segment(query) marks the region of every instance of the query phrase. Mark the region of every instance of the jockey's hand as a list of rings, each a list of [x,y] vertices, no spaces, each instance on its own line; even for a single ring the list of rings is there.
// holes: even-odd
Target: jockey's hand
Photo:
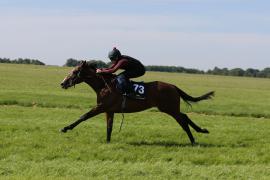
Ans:
[[[96,69],[96,73],[99,74],[103,71],[100,69]]]

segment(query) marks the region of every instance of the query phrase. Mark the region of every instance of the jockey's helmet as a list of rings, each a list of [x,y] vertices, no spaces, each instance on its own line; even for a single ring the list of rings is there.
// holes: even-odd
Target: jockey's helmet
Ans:
[[[121,52],[115,47],[114,46],[113,50],[111,50],[108,54],[108,58],[112,61],[118,60],[121,56]]]

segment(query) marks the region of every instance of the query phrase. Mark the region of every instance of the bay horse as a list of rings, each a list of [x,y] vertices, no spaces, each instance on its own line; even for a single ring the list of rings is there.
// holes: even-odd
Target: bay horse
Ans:
[[[111,139],[111,135],[113,127],[114,113],[129,113],[142,111],[153,107],[157,107],[159,111],[163,112],[173,117],[184,130],[187,134],[192,145],[196,142],[190,130],[189,125],[197,132],[202,133],[209,133],[208,129],[202,129],[197,125],[185,114],[180,111],[180,97],[186,102],[197,102],[203,100],[210,99],[215,93],[212,91],[198,97],[192,97],[174,85],[158,81],[144,83],[146,91],[145,100],[126,98],[125,102],[125,106],[123,109],[123,96],[116,86],[115,75],[111,74],[96,74],[96,65],[90,62],[82,61],[79,65],[74,68],[64,79],[61,84],[62,88],[66,89],[80,83],[85,82],[97,93],[97,105],[95,106],[89,111],[83,115],[75,122],[59,130],[64,133],[72,129],[82,122],[101,113],[105,113],[107,121],[107,143],[109,143]]]

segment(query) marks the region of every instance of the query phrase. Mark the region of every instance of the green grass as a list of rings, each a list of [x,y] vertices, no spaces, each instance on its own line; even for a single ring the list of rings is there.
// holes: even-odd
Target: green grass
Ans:
[[[103,113],[81,124],[73,130],[65,134],[58,133],[59,129],[75,120],[95,104],[95,96],[94,91],[84,84],[77,85],[75,89],[63,90],[58,86],[70,68],[36,66],[26,65],[14,65],[0,64],[0,179],[140,179],[270,179],[270,147],[269,143],[270,115],[270,79],[245,78],[180,74],[147,72],[146,76],[138,80],[148,81],[159,80],[173,83],[191,95],[197,96],[211,90],[216,90],[216,97],[212,100],[194,104],[192,110],[183,103],[181,109],[186,112],[193,121],[210,131],[210,135],[200,134],[192,131],[198,144],[192,147],[186,134],[172,118],[153,109],[133,114],[126,114],[122,130],[119,134],[121,119],[121,114],[116,115],[111,144],[106,144],[106,124]]]

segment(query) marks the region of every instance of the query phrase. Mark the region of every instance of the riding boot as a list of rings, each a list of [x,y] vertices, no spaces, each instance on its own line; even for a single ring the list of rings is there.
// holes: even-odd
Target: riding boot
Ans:
[[[118,87],[123,95],[131,98],[136,98],[136,95],[132,87],[132,84],[128,78],[126,78],[124,74],[121,74],[117,76]]]
[[[131,98],[136,98],[137,97],[135,92],[134,91],[132,84],[130,81],[131,80],[125,80],[128,82],[126,83],[127,85],[125,88],[125,92],[126,96],[130,97]]]
[[[120,90],[122,94],[126,94],[127,92],[126,93],[127,89],[126,91],[128,85],[126,79],[125,75],[123,74],[119,74],[116,79],[117,81],[117,86],[119,90]]]

